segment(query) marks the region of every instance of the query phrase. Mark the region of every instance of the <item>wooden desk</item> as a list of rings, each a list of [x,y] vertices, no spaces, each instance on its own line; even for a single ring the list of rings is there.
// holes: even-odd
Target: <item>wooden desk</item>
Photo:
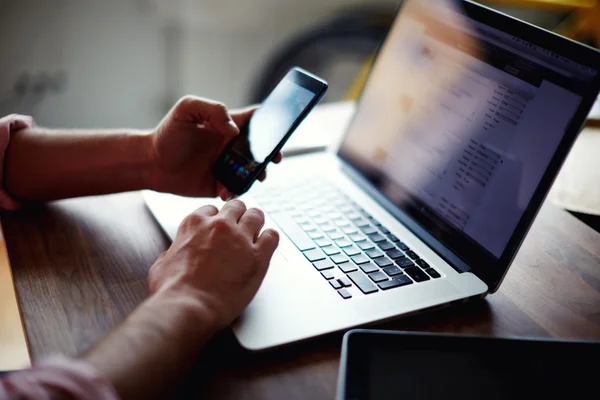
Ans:
[[[111,196],[63,201],[40,208],[3,216],[3,224],[32,353],[34,359],[58,352],[74,355],[89,348],[115,326],[147,296],[146,273],[158,254],[167,248],[168,241],[147,210],[138,192]],[[546,203],[499,292],[479,302],[396,321],[381,326],[388,329],[465,333],[499,336],[521,336],[600,339],[600,235],[553,205]],[[261,354],[248,354],[239,347],[231,334],[226,332],[213,340],[199,361],[199,367],[190,378],[190,385],[206,399],[330,399],[334,396],[342,334],[336,334]]]

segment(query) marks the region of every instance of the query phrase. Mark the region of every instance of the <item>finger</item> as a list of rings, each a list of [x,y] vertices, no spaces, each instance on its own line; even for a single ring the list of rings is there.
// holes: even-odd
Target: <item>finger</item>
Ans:
[[[220,213],[224,218],[229,219],[238,223],[241,218],[246,211],[246,205],[241,201],[236,199],[228,202],[222,208]]]
[[[240,129],[247,125],[254,112],[257,110],[258,106],[251,106],[244,109],[232,111],[231,116],[233,120]]]
[[[215,191],[217,194],[217,195],[221,200],[226,201],[228,192],[227,188],[220,182],[216,180]]]
[[[212,205],[206,205],[199,208],[194,212],[198,214],[209,217],[212,217],[218,214],[219,212],[218,208]]]
[[[281,162],[283,158],[283,156],[281,152],[280,152],[276,154],[272,161],[272,162],[277,164]]]
[[[220,133],[227,136],[234,136],[240,133],[237,125],[233,120],[226,106],[222,103],[194,96],[186,96],[180,101],[176,107],[176,111],[182,119],[192,119],[199,123],[207,123],[213,128]]]
[[[259,175],[258,180],[261,182],[265,180],[267,176],[266,171],[264,171]]]
[[[265,219],[264,213],[260,210],[256,208],[250,208],[244,213],[239,222],[240,227],[252,237],[255,242],[260,231],[264,225]]]
[[[258,249],[259,254],[264,264],[264,265],[268,265],[278,245],[279,241],[279,236],[278,232],[272,229],[265,229],[260,235],[256,241],[256,245]]]

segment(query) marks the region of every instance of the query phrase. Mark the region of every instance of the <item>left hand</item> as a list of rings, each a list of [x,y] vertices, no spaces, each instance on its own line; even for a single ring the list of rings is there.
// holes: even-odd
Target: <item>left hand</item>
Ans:
[[[229,196],[228,190],[212,176],[211,169],[228,142],[240,132],[240,128],[246,125],[257,107],[253,107],[242,110],[229,112],[224,104],[197,97],[186,96],[175,105],[152,134],[151,154],[155,167],[150,178],[151,186],[154,190],[187,196],[204,197],[213,197],[218,195],[224,200]],[[282,155],[278,154],[272,162],[281,162]],[[267,175],[263,174],[258,178],[261,182]]]

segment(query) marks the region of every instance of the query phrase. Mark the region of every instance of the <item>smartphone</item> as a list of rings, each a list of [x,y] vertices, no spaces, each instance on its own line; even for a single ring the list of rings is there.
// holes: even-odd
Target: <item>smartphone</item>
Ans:
[[[297,67],[289,71],[255,112],[247,125],[242,128],[240,134],[229,143],[217,160],[212,169],[213,176],[227,188],[233,194],[240,195],[248,191],[254,182],[265,169],[268,163],[273,159],[302,121],[326,93],[328,86],[325,81]]]

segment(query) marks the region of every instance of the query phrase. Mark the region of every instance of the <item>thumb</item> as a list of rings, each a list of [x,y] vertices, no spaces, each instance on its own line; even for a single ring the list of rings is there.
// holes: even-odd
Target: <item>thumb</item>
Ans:
[[[255,105],[244,109],[239,110],[235,110],[231,112],[231,116],[236,125],[241,129],[246,126],[254,113],[259,107]]]
[[[240,133],[238,127],[232,119],[226,106],[222,103],[194,96],[186,96],[177,104],[176,109],[177,113],[184,119],[191,120],[195,122],[209,125],[215,130],[223,135],[231,137],[235,136]]]

